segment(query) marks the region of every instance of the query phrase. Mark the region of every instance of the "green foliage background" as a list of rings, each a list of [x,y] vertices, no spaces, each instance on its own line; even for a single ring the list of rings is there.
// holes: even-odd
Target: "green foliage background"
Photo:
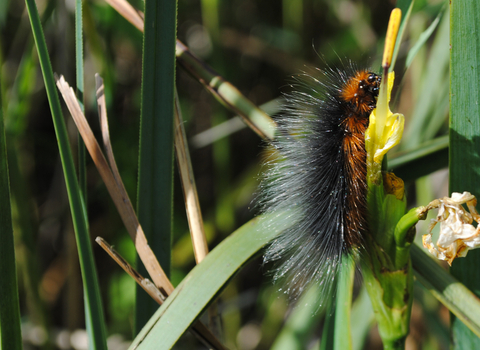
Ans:
[[[82,284],[69,207],[52,120],[24,2],[4,1],[0,10],[0,89],[7,144],[23,332],[25,347],[59,347],[59,332],[85,328]],[[177,35],[193,52],[214,68],[258,106],[289,92],[290,77],[310,67],[323,67],[350,60],[379,71],[383,40],[392,4],[384,1],[285,0],[280,1],[236,0],[178,0]],[[256,215],[252,202],[262,161],[266,157],[261,140],[215,100],[204,88],[182,69],[177,68],[176,79],[210,249]],[[99,136],[94,87],[94,72],[104,76],[113,147],[122,177],[133,203],[137,194],[138,158],[142,73],[142,34],[104,2],[99,0],[83,2],[84,36],[84,99],[87,118]],[[405,136],[401,146],[388,157],[395,171],[399,159],[412,149],[424,149],[423,143],[448,133],[449,16],[444,1],[415,1],[396,64],[397,84],[392,110],[402,112],[407,117]],[[222,292],[219,308],[223,316],[224,342],[231,349],[315,349],[324,346],[320,340],[324,320],[321,313],[315,314],[315,308],[292,308],[266,274],[269,267],[261,265],[260,257],[243,268]],[[135,284],[98,246],[93,246],[110,343],[120,336],[125,342],[133,339]],[[53,69],[75,87],[74,3],[46,0],[37,2]],[[91,237],[103,236],[131,263],[135,262],[135,250],[96,170],[87,155],[87,207]],[[416,282],[411,334],[406,344],[413,349],[447,349],[449,341],[448,312]],[[434,156],[409,168],[398,168],[407,183],[409,206],[425,204],[431,200],[448,194],[446,170],[424,177],[420,177],[447,165],[444,138],[432,142]],[[174,176],[173,239],[170,278],[176,286],[195,265],[180,185],[176,172]],[[356,287],[352,321],[353,349],[382,349],[367,300],[360,289]],[[177,349],[193,349],[201,345],[187,332],[177,345]],[[70,140],[74,143],[78,136],[68,113],[64,113]],[[34,326],[44,327],[44,336],[32,336]],[[131,1],[132,5],[143,11],[142,1]],[[426,225],[419,224],[418,233],[425,233]]]

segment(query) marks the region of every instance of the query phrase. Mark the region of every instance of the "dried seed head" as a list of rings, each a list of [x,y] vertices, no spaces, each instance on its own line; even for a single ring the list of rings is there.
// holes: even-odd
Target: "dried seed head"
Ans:
[[[472,224],[473,220],[480,223],[480,217],[475,207],[477,203],[475,196],[468,192],[462,193],[452,193],[452,197],[445,197],[434,201],[429,204],[430,209],[439,208],[437,218],[433,219],[429,227],[428,234],[423,235],[422,239],[424,247],[434,256],[440,260],[446,260],[451,265],[454,259],[458,257],[465,257],[469,250],[480,247],[480,224],[476,229]],[[432,231],[437,223],[440,223],[440,233],[437,241],[436,246],[432,243]],[[469,212],[464,209],[463,204],[468,204]]]

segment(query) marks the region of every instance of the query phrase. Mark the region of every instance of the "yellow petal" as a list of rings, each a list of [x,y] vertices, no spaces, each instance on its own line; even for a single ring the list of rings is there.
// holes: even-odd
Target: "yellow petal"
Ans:
[[[404,125],[404,115],[396,113],[394,115],[389,108],[389,103],[394,82],[394,71],[388,74],[387,84],[382,84],[377,101],[377,105],[370,115],[370,123],[365,135],[366,148],[367,152],[367,164],[369,179],[374,182],[378,181],[381,177],[381,164],[384,156],[389,150],[400,142],[403,133]]]

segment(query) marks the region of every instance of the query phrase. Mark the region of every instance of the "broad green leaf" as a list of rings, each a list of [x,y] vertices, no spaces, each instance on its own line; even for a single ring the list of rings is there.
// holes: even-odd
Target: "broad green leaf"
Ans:
[[[455,0],[450,2],[450,148],[450,178],[449,189],[450,193],[468,191],[479,197],[480,165],[478,151],[480,147],[480,107],[478,102],[480,98],[480,32],[479,28],[480,20],[480,4],[476,1],[461,1]],[[479,297],[480,295],[480,251],[473,251],[465,258],[454,260],[451,270],[452,275],[469,288]],[[480,349],[480,338],[472,333],[458,318],[454,317],[452,321],[452,333],[453,349]]]
[[[177,342],[180,337],[214,299],[230,279],[271,240],[278,234],[280,229],[286,229],[291,223],[288,215],[276,215],[275,218],[256,218],[247,223],[233,233],[208,254],[205,259],[190,272],[149,321],[132,343],[130,349],[159,349],[158,344],[162,344],[162,349],[169,349]]]

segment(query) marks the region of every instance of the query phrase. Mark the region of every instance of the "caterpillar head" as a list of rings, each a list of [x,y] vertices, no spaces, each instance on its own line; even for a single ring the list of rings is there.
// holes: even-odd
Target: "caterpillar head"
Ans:
[[[341,91],[341,98],[346,102],[353,105],[354,109],[364,117],[368,117],[370,113],[376,106],[376,99],[379,92],[381,81],[381,77],[374,73],[363,70],[364,71],[359,71],[347,81]]]

